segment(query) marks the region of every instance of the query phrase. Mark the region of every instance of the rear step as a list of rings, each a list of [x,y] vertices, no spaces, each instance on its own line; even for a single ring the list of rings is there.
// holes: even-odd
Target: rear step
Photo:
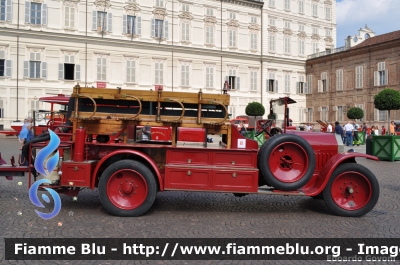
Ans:
[[[6,164],[6,163],[1,157],[1,152],[0,155],[0,176],[12,177],[15,176],[25,176],[24,172],[29,172],[29,166],[16,166],[14,157],[12,155],[11,161],[11,165]]]

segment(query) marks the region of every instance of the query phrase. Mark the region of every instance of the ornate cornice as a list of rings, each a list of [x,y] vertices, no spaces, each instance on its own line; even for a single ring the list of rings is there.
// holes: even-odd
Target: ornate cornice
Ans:
[[[328,5],[332,5],[332,1],[330,0],[325,0],[324,3]]]
[[[311,38],[314,40],[320,40],[320,36],[317,34],[312,34]]]
[[[240,26],[237,20],[232,20],[228,22],[227,25],[228,27],[233,28],[238,28]]]
[[[324,39],[326,42],[333,42],[333,38],[329,36]]]
[[[257,31],[260,30],[260,25],[253,23],[252,23],[247,27],[251,30]]]
[[[166,15],[167,17],[167,14],[166,9],[162,8],[155,8],[152,13],[153,13],[155,18],[158,19],[163,20]]]
[[[192,13],[186,12],[184,12],[178,16],[180,18],[184,20],[189,20],[189,21],[193,20],[194,17],[190,14]]]
[[[204,66],[210,68],[215,68],[216,67],[216,63],[212,63],[206,62],[205,61]]]
[[[109,0],[96,0],[94,3],[98,11],[99,10],[104,11],[111,7],[111,4]]]
[[[132,3],[124,7],[125,10],[127,15],[131,15],[135,16],[138,12],[140,12],[141,9],[140,9],[138,4],[136,3]]]
[[[307,34],[303,31],[300,32],[296,35],[301,38],[306,38],[307,36]]]
[[[276,26],[270,26],[267,30],[270,32],[274,33],[278,32],[278,28],[277,30]]]
[[[204,18],[204,22],[209,25],[212,25],[217,24],[217,19],[215,17],[211,16],[208,16]]]
[[[64,0],[63,3],[64,1],[64,6],[73,7],[75,7],[79,1],[80,0]]]
[[[263,6],[264,4],[264,2],[263,1],[259,1],[239,0],[223,0],[223,2],[234,4],[242,6],[252,7],[259,8]]]
[[[32,2],[39,3],[43,3],[43,0],[32,0]]]
[[[285,28],[283,32],[284,35],[292,35],[293,33],[291,29],[289,29]]]

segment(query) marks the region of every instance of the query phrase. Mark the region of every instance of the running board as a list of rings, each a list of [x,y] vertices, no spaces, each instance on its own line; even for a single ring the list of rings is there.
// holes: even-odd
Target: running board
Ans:
[[[258,188],[258,194],[271,195],[282,195],[299,196],[307,196],[306,194],[300,191],[286,191],[278,190],[271,188]]]
[[[4,165],[0,165],[0,176],[21,176],[21,177],[25,176],[25,172],[29,172],[29,167],[27,166],[13,166],[5,164]]]

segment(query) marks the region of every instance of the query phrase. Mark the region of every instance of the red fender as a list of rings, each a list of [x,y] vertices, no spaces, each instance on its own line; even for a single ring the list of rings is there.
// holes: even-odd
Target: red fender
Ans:
[[[90,188],[93,189],[95,184],[97,174],[102,164],[109,158],[115,155],[120,154],[127,154],[125,153],[133,154],[139,156],[143,158],[151,165],[155,172],[157,176],[159,183],[160,191],[163,191],[164,189],[163,181],[160,173],[156,164],[152,158],[147,155],[137,151],[133,150],[119,150],[108,154],[104,157],[98,162],[93,175],[94,177],[92,178]]]
[[[355,153],[338,153],[331,158],[325,165],[317,176],[314,175],[309,183],[301,189],[307,196],[313,196],[317,195],[322,192],[336,167],[343,163],[347,162],[351,162],[356,163],[355,159],[356,157],[365,158],[377,161],[380,161],[377,157],[365,154]]]

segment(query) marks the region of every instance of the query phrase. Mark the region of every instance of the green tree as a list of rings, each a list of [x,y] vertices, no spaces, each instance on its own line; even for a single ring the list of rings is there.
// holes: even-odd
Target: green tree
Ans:
[[[350,108],[347,112],[347,117],[350,119],[354,120],[358,119],[362,119],[364,117],[364,113],[362,109],[357,107],[354,107]]]
[[[400,109],[400,91],[394,90],[395,89],[386,88],[374,96],[374,104],[376,109],[381,110],[387,110],[388,112],[388,130],[390,127],[390,111],[392,110],[396,110]]]
[[[256,116],[263,116],[265,113],[265,109],[263,105],[261,103],[257,102],[252,102],[248,104],[245,110],[246,115],[250,116],[254,116],[255,117],[254,122],[255,120],[254,128],[256,128]]]

